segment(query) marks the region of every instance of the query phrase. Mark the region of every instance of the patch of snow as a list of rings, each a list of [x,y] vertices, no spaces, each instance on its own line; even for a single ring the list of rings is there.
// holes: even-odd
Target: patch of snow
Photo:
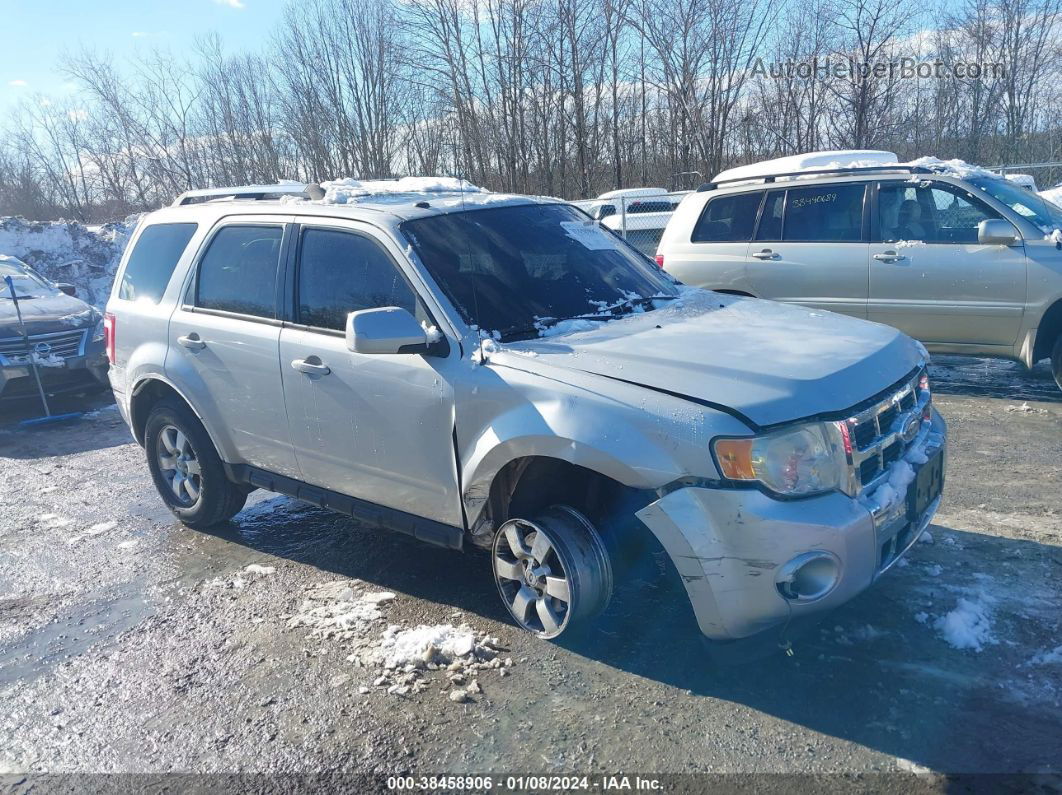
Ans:
[[[1028,402],[1024,402],[1020,405],[1009,405],[1004,408],[1004,411],[1008,413],[1016,412],[1025,413],[1039,413],[1046,414],[1048,410],[1041,408],[1029,406]]]
[[[943,567],[938,564],[928,564],[925,568],[927,574],[932,577],[936,577],[940,576],[943,572]]]
[[[719,173],[714,177],[712,181],[750,179],[767,175],[812,170],[864,167],[897,164],[897,155],[893,152],[878,150],[833,150],[829,151],[814,152],[782,157],[729,169]]]
[[[1038,666],[1052,664],[1062,664],[1062,644],[1049,651],[1041,651],[1034,655],[1028,662],[1028,664]]]
[[[476,637],[471,628],[466,625],[458,627],[448,624],[431,626],[421,625],[413,629],[402,630],[395,626],[390,627],[384,632],[379,645],[384,668],[395,668],[420,662],[450,663],[456,658],[471,655],[476,647]]]
[[[276,572],[275,567],[256,564],[250,564],[243,568],[243,571],[249,574],[262,575],[270,575]]]
[[[915,613],[913,617],[916,622],[920,624],[924,624],[928,621],[929,617],[928,613],[921,611],[916,613]]]
[[[985,645],[997,643],[992,632],[991,613],[987,598],[975,599],[959,598],[956,607],[945,615],[937,619],[934,626],[945,641],[955,649],[981,651]]]
[[[934,544],[934,538],[930,531],[926,528],[920,535],[918,541],[919,543],[930,544]]]
[[[425,321],[421,321],[421,325],[424,330],[426,336],[426,340],[429,344],[432,343],[438,342],[443,336],[441,332],[435,325],[429,324]]]
[[[120,543],[116,546],[120,549],[130,549],[138,545],[139,541],[136,539],[132,539]]]
[[[361,634],[373,623],[382,617],[377,603],[353,599],[322,603],[309,599],[304,601],[297,614],[288,620],[288,628],[307,627],[311,629],[310,636],[318,638],[348,638]]]
[[[918,247],[923,247],[927,245],[926,241],[914,240],[900,240],[887,244],[897,249],[902,249]]]

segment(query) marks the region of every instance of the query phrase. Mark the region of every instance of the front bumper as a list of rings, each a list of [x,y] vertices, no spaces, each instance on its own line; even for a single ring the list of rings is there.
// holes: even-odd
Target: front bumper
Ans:
[[[694,486],[677,489],[639,511],[638,515],[665,547],[683,581],[701,631],[712,640],[732,640],[749,637],[790,620],[797,620],[841,605],[866,589],[907,551],[931,520],[941,499],[935,498],[920,515],[909,521],[893,506],[884,508],[867,497],[853,498],[838,492],[806,499],[781,501],[756,490],[714,488]],[[817,558],[832,576],[832,585],[812,599],[783,595],[795,564]],[[926,452],[946,454],[946,425],[934,409],[929,432],[940,438]]]
[[[106,384],[108,361],[102,344],[96,345],[91,343],[85,347],[85,354],[62,359],[62,366],[38,366],[38,372],[46,394],[52,395],[80,391],[98,384]],[[37,389],[31,366],[18,358],[0,358],[0,400],[14,400],[37,395]]]

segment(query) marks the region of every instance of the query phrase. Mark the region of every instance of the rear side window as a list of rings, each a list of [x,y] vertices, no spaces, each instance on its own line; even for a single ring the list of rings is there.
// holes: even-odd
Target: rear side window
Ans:
[[[128,260],[119,287],[118,298],[131,301],[148,300],[155,304],[161,299],[177,264],[189,241],[197,229],[197,223],[153,224],[142,230]]]
[[[413,291],[388,254],[374,241],[361,235],[333,230],[311,228],[303,231],[300,249],[297,291],[298,322],[312,327],[344,331],[349,312],[367,309],[397,306],[416,314],[417,302]]]
[[[283,229],[278,226],[225,226],[214,236],[200,264],[197,278],[195,306],[202,308],[225,311],[271,319],[276,318],[276,291]]]
[[[693,231],[692,242],[742,242],[750,240],[763,192],[756,192],[721,196],[710,201],[703,212]]]
[[[839,242],[859,242],[862,238],[862,226],[865,184],[843,184],[802,188],[793,188],[788,190],[783,231],[783,239],[787,241]]]

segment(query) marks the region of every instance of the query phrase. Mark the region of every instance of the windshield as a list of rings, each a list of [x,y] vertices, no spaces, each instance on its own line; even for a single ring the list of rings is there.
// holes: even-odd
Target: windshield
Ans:
[[[675,285],[643,255],[573,207],[560,204],[539,204],[470,210],[404,222],[402,229],[427,269],[469,324],[490,333],[498,331],[503,339],[538,326],[589,315],[596,316],[623,305],[635,312],[654,297],[678,295]]]
[[[1038,226],[1046,232],[1062,226],[1062,209],[1035,193],[1009,180],[986,177],[970,178],[969,182],[996,199],[1004,203],[1017,213]]]
[[[12,278],[16,294],[19,298],[26,297],[47,297],[53,295],[55,291],[51,286],[19,262],[10,258],[0,259],[0,299],[11,300],[10,290],[3,281],[8,275]]]

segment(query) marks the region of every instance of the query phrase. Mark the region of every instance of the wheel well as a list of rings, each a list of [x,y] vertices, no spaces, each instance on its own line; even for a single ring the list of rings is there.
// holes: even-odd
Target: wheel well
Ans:
[[[488,506],[491,525],[496,528],[514,516],[532,517],[539,511],[552,505],[565,504],[579,510],[605,535],[624,533],[629,538],[631,528],[645,529],[633,513],[656,498],[655,492],[628,487],[598,472],[558,459],[547,457],[525,457],[510,462],[499,471],[492,482]]]
[[[1044,313],[1037,330],[1032,360],[1034,364],[1042,359],[1050,356],[1052,347],[1055,341],[1062,332],[1062,300],[1058,300]]]
[[[171,398],[188,406],[187,401],[173,388],[161,380],[153,378],[143,382],[134,390],[130,404],[130,422],[136,440],[143,446],[144,442],[144,434],[147,420],[153,406],[159,401],[166,398]]]

